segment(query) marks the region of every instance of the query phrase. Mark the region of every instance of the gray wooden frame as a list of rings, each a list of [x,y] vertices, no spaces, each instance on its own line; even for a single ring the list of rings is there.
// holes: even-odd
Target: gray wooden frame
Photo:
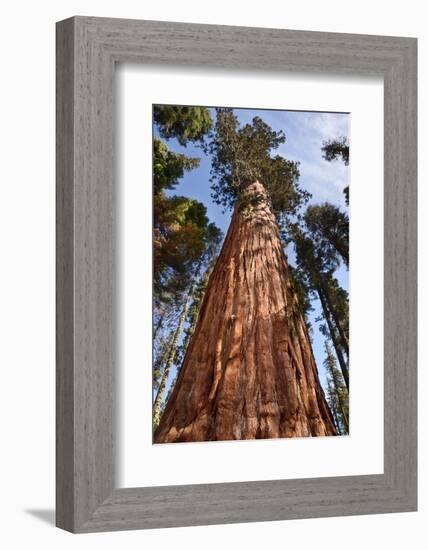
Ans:
[[[57,526],[73,532],[85,532],[363,514],[412,511],[417,508],[416,339],[416,83],[416,39],[410,38],[325,33],[82,17],[76,17],[57,23],[57,457]],[[384,79],[385,294],[384,313],[384,474],[378,475],[120,489],[114,487],[115,434],[114,430],[115,296],[115,218],[113,96],[114,67],[116,62],[197,66],[277,72],[300,71],[381,75]]]

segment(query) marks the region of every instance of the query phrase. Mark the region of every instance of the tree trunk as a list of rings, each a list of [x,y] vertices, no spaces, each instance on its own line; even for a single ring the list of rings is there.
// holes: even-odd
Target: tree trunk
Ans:
[[[158,426],[161,414],[161,407],[169,375],[176,355],[177,347],[180,335],[183,328],[192,291],[191,288],[185,299],[180,317],[172,340],[170,349],[166,363],[158,389],[157,395],[153,405],[153,430]]]
[[[245,209],[236,206],[223,247],[209,280],[193,336],[190,341],[178,379],[154,436],[155,443],[170,442],[337,435],[333,419],[321,387],[304,319],[296,307],[297,299],[292,289],[289,270],[280,241],[278,228],[263,185],[256,181],[246,189],[249,194],[263,198]]]
[[[206,291],[207,282],[212,271],[212,267],[208,267],[202,276],[199,285],[202,285],[203,287],[201,294],[198,298],[199,302],[196,306],[197,308],[197,312],[191,322],[191,325],[187,328],[186,332],[186,336],[183,341],[183,345],[187,345],[191,338],[195,329],[198,319],[201,304]],[[199,291],[197,290],[193,293],[195,294]],[[192,309],[194,302],[190,306]]]
[[[339,334],[342,344],[342,346],[348,357],[349,357],[349,341],[347,336],[337,315],[336,309],[335,309],[333,304],[332,304],[330,295],[327,287],[325,283],[320,276],[320,284],[321,284],[325,299],[326,299],[328,308],[333,318],[334,322]]]
[[[342,258],[346,266],[349,267],[349,247],[345,245],[345,244],[334,232],[326,230],[326,238],[332,245],[338,253]]]
[[[160,343],[160,349],[158,353],[154,362],[152,379],[153,389],[156,389],[156,395],[160,385],[160,381],[162,378],[162,368],[165,364],[168,358],[169,353],[171,348],[171,342],[174,335],[174,332],[171,331],[168,336],[162,339]]]
[[[330,315],[331,315],[327,305],[323,291],[320,287],[317,287],[318,294],[322,307],[332,341],[339,363],[340,367],[346,386],[349,392],[349,373],[348,369],[347,364],[343,356],[341,348],[339,343],[337,337]]]
[[[153,330],[153,342],[156,338],[158,333],[162,326],[163,322],[163,316],[160,314],[157,322]]]

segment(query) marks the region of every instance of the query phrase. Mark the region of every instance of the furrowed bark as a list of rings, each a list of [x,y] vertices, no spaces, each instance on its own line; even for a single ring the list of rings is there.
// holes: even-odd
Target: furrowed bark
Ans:
[[[297,298],[293,289],[289,270],[279,236],[279,230],[263,185],[256,181],[247,188],[247,192],[264,198],[245,210],[236,205],[223,247],[209,280],[193,335],[189,343],[180,373],[154,436],[155,443],[172,442],[269,438],[337,435],[336,429],[320,383],[305,322],[296,304]]]

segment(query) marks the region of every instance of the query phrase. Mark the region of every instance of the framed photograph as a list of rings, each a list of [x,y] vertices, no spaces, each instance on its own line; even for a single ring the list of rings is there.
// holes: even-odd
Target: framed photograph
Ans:
[[[73,532],[86,532],[412,511],[417,509],[416,242],[416,39],[81,17],[57,23],[57,526]]]

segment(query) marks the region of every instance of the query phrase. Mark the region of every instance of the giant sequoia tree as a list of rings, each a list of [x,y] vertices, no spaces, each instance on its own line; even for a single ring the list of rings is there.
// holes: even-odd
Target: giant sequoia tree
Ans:
[[[283,133],[274,131],[258,117],[241,128],[231,109],[218,109],[216,123],[209,149],[212,159],[212,182],[213,198],[220,204],[234,208],[231,223],[221,251],[210,277],[176,384],[167,403],[154,437],[154,442],[169,442],[336,435],[336,427],[321,386],[302,309],[280,239],[279,225],[288,217],[295,214],[307,197],[298,184],[298,165],[272,153],[286,139]]]

